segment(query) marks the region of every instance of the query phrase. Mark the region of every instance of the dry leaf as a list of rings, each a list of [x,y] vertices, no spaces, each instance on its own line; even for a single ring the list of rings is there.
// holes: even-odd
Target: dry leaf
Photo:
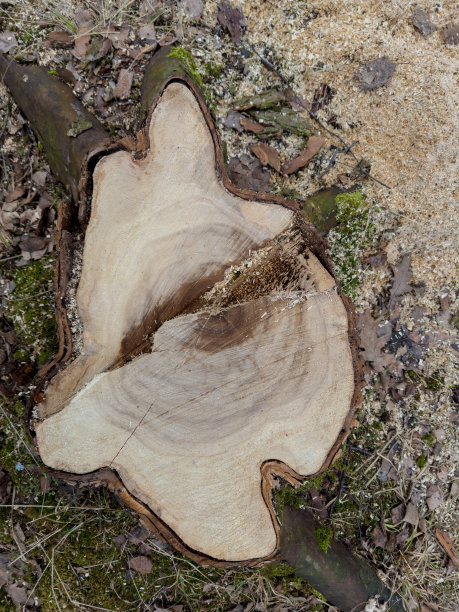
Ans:
[[[238,111],[230,110],[227,114],[224,123],[225,127],[230,129],[234,129],[239,132],[243,132],[243,128],[241,124],[241,119],[244,117]]]
[[[238,187],[244,189],[248,189],[259,192],[263,191],[267,192],[271,190],[270,178],[270,174],[267,169],[263,169],[259,159],[253,159],[246,155],[242,155],[240,158],[234,157],[229,161],[227,169],[228,175],[231,181]]]
[[[389,325],[380,326],[381,318],[374,320],[369,309],[359,316],[357,326],[360,333],[360,347],[364,349],[361,354],[364,360],[373,364],[373,368],[378,372],[383,372],[385,368],[395,360],[394,355],[381,352],[381,350],[390,338],[392,334],[392,327]]]
[[[190,19],[195,20],[199,19],[202,13],[203,9],[203,0],[181,0],[181,6],[183,9],[186,16]]]
[[[415,526],[418,524],[419,520],[419,513],[416,506],[413,503],[409,502],[407,506],[405,515],[403,519],[403,521],[413,525]]]
[[[76,24],[79,28],[85,27],[86,28],[91,28],[94,24],[93,12],[89,9],[84,9],[77,12],[75,16],[75,20]]]
[[[258,134],[262,133],[264,130],[264,126],[263,126],[259,123],[250,120],[242,116],[240,120],[240,124],[245,130],[250,131],[253,133]]]
[[[234,43],[239,44],[242,42],[242,37],[247,26],[247,23],[242,11],[241,7],[233,7],[231,3],[227,0],[222,0],[217,7],[217,20],[222,27],[228,31]]]
[[[269,165],[275,169],[278,173],[280,170],[280,158],[278,152],[274,148],[270,146],[265,143],[259,143],[257,144],[252,144],[250,147],[251,152],[257,157],[264,166]]]
[[[149,574],[152,570],[152,564],[151,560],[147,557],[141,555],[134,557],[129,560],[129,568],[141,574]]]
[[[391,266],[394,275],[392,287],[390,292],[389,309],[392,311],[398,298],[412,290],[411,284],[412,278],[412,274],[410,266],[411,264],[411,254],[405,254],[399,266]]]
[[[0,34],[0,52],[4,53],[8,53],[11,49],[18,46],[17,40],[14,33],[8,30]]]
[[[319,136],[311,136],[308,140],[306,148],[301,152],[299,156],[289,161],[282,166],[282,174],[288,175],[293,173],[305,166],[308,162],[322,147],[325,143],[325,139]]]
[[[75,39],[74,48],[74,54],[77,58],[82,59],[85,57],[87,52],[89,48],[91,37],[89,33],[91,31],[87,27],[83,27],[78,30],[77,35]]]
[[[133,71],[126,69],[121,69],[119,74],[117,83],[113,93],[114,97],[118,99],[123,100],[128,99],[130,94],[134,73]]]
[[[431,485],[428,489],[426,495],[426,502],[428,507],[430,511],[434,511],[437,507],[441,505],[443,501],[440,487],[437,485]]]
[[[5,198],[4,201],[7,203],[13,202],[13,201],[17,200],[23,196],[25,192],[26,191],[24,186],[20,185],[18,185],[13,191],[8,193]]]
[[[16,605],[19,610],[26,602],[28,598],[27,592],[25,588],[21,587],[16,584],[9,584],[5,587],[5,591],[12,601],[14,605]]]
[[[430,20],[430,15],[420,7],[416,7],[413,11],[412,18],[413,25],[417,29],[426,37],[438,29]]]
[[[156,33],[154,25],[152,23],[146,24],[140,27],[138,33],[140,39],[145,41],[150,45],[157,42]]]
[[[36,172],[32,174],[32,181],[36,186],[40,187],[44,187],[45,185],[48,174],[46,171],[42,170]]]
[[[380,87],[390,81],[395,71],[396,64],[391,61],[386,57],[384,57],[369,62],[360,68],[355,75],[359,83],[360,87],[364,90],[372,90]]]
[[[456,566],[459,567],[459,558],[454,548],[452,540],[446,532],[442,531],[437,528],[435,532],[435,536],[442,546],[449,557]]]
[[[48,244],[46,240],[41,237],[37,236],[30,236],[24,240],[20,242],[19,246],[21,250],[21,254],[24,260],[28,261],[31,260],[38,260],[46,253]]]
[[[52,42],[55,42],[63,44],[72,44],[74,39],[72,35],[67,32],[63,31],[53,31],[48,34],[47,39]]]
[[[442,32],[442,36],[445,44],[450,45],[459,45],[459,26],[454,24],[449,24],[443,28]]]

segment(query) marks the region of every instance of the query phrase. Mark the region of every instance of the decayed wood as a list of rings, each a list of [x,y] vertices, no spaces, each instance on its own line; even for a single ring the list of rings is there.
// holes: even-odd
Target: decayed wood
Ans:
[[[297,203],[236,188],[227,179],[219,141],[209,112],[193,80],[162,54],[148,69],[143,89],[143,104],[148,113],[145,159],[135,161],[124,150],[102,157],[94,169],[90,220],[84,236],[83,268],[76,299],[83,332],[83,347],[72,351],[64,299],[72,253],[65,249],[70,224],[62,222],[60,237],[59,292],[60,372],[53,376],[35,413],[34,424],[39,451],[46,464],[72,478],[110,482],[120,496],[168,541],[200,562],[217,564],[252,563],[272,559],[278,552],[279,528],[270,498],[274,473],[295,483],[329,465],[347,434],[359,397],[359,371],[352,308],[337,286],[320,237],[300,216]],[[54,374],[56,362],[47,374]]]

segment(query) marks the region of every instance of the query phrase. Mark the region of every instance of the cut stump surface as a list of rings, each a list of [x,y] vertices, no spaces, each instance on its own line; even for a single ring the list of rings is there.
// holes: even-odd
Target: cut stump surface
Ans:
[[[152,108],[148,125],[149,148],[143,160],[134,160],[128,152],[119,151],[103,157],[94,168],[91,212],[84,239],[83,263],[76,302],[83,333],[82,346],[49,382],[42,403],[36,406],[34,424],[39,452],[45,463],[53,469],[81,475],[108,468],[116,471],[137,506],[141,503],[159,532],[181,549],[211,562],[251,562],[271,558],[278,551],[279,529],[270,498],[273,472],[295,482],[328,466],[348,431],[358,396],[353,320],[349,305],[338,289],[320,239],[294,208],[272,196],[243,192],[229,185],[214,127],[196,88],[189,81],[166,81]]]

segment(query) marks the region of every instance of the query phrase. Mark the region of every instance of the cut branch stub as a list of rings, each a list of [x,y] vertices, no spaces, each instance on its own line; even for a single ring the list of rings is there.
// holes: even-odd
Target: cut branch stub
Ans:
[[[253,563],[272,558],[278,552],[279,528],[270,497],[274,473],[295,483],[329,465],[347,434],[360,394],[352,309],[338,288],[319,236],[302,218],[296,205],[271,196],[237,189],[228,181],[215,128],[198,89],[189,78],[172,74],[154,90],[146,129],[149,144],[144,159],[135,161],[125,150],[102,157],[94,169],[91,217],[84,237],[83,266],[75,299],[83,338],[49,383],[33,422],[39,451],[46,465],[81,478],[107,480],[148,523],[179,549],[202,562],[218,564]],[[113,485],[114,474],[115,470],[124,485]]]
[[[79,221],[84,225],[86,221],[86,199],[88,164],[95,155],[109,152],[111,148],[109,136],[97,119],[86,110],[67,85],[50,75],[44,67],[28,65],[22,65],[0,52],[0,81],[9,88],[15,101],[26,116],[42,144],[53,172],[60,181],[69,189],[76,204],[80,206]]]

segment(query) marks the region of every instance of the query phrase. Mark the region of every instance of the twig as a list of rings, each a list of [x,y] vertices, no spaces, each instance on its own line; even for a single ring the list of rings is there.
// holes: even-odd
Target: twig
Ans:
[[[333,501],[330,506],[329,511],[329,519],[331,518],[334,507],[338,501],[340,501],[342,495],[344,490],[346,473],[346,469],[343,469],[340,473],[340,485],[339,489],[338,494]]]
[[[306,107],[302,99],[291,90],[291,94],[290,101],[293,101],[304,109],[315,122],[326,132],[331,136],[338,139],[344,147],[344,151],[350,154],[354,158],[361,173],[363,174],[375,182],[388,189],[392,188],[370,174],[362,167],[360,162],[352,150],[353,145],[348,145],[341,136],[323,124],[316,114]],[[270,61],[265,58],[248,42],[248,47],[257,55],[262,63],[267,69],[276,74],[283,84],[288,85],[288,81],[282,74]]]

